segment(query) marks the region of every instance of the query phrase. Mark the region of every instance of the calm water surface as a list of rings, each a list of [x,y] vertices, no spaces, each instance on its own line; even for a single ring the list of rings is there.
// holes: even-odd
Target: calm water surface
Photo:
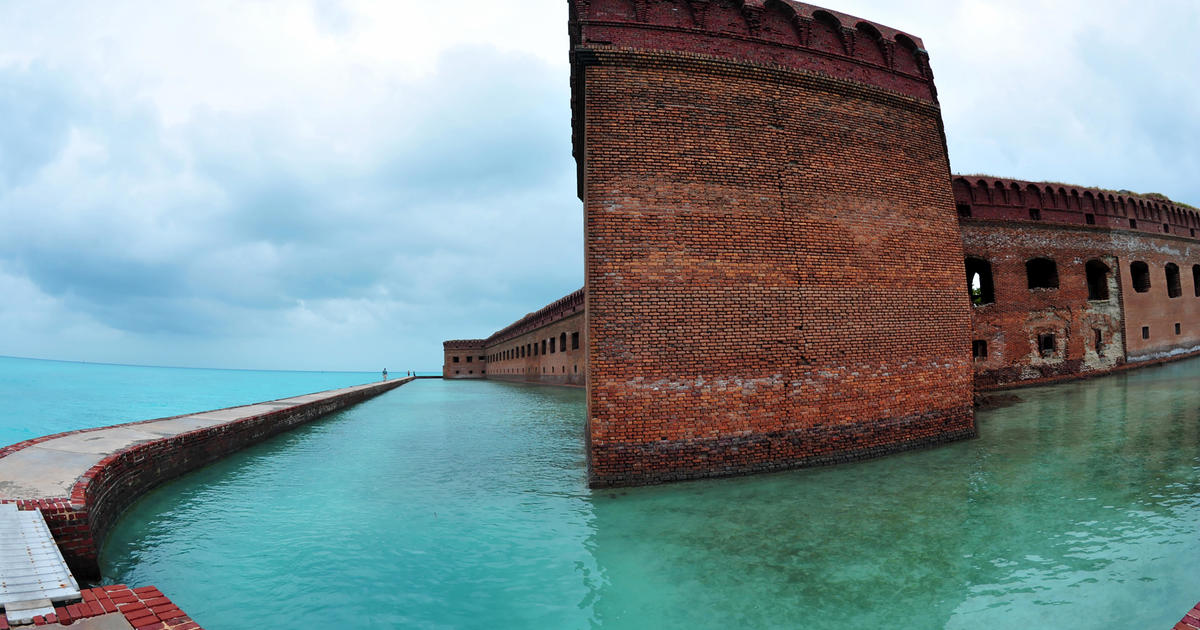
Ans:
[[[177,415],[259,402],[370,382],[379,377],[377,373],[258,371],[148,367],[55,361],[0,357],[0,398],[4,403],[0,413],[0,446],[59,432]]]
[[[209,630],[276,627],[282,619],[339,628],[642,628],[975,629],[1170,628],[1200,597],[1200,362],[1193,361],[1095,381],[1017,392],[1021,402],[980,413],[981,439],[932,450],[835,468],[640,489],[592,492],[585,485],[583,392],[482,382],[421,381],[261,445],[154,491],[127,513],[107,542],[102,558],[106,581],[159,586]]]

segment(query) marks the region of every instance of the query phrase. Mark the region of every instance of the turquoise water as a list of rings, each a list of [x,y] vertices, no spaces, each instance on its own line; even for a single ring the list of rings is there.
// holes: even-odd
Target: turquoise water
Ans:
[[[253,371],[127,366],[0,357],[0,400],[5,401],[0,413],[0,446],[59,432],[177,415],[264,401],[369,382],[379,377],[377,373]]]
[[[1092,381],[1016,392],[1019,402],[979,413],[981,439],[843,467],[649,488],[593,492],[585,487],[584,398],[580,391],[483,382],[420,381],[229,458],[147,494],[115,528],[101,556],[106,581],[158,586],[209,630],[274,627],[282,620],[342,628],[714,628],[903,629],[1170,628],[1200,597],[1200,360]]]

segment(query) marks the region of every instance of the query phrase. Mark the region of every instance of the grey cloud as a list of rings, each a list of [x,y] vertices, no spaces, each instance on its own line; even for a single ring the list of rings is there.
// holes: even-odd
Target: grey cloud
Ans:
[[[71,106],[75,104],[74,95],[70,95],[48,69],[35,64],[28,69],[0,73],[0,134],[0,186],[17,186],[56,157],[67,143],[70,131]]]
[[[0,84],[38,84],[44,106],[27,110],[21,131],[7,131],[24,153],[11,159],[25,187],[0,186],[0,210],[20,229],[0,237],[0,259],[26,274],[43,292],[105,327],[145,338],[170,338],[179,348],[195,346],[181,340],[275,338],[301,303],[315,308],[307,317],[345,318],[338,301],[360,300],[359,313],[414,345],[428,345],[427,362],[443,337],[504,325],[497,313],[523,314],[578,287],[581,274],[581,227],[570,153],[567,78],[561,69],[481,48],[448,54],[434,76],[395,88],[396,113],[379,120],[379,136],[360,140],[362,159],[346,160],[325,144],[337,140],[296,133],[305,123],[291,108],[246,114],[199,112],[185,124],[165,127],[151,110],[111,93],[102,99],[61,74],[23,75],[0,69]],[[103,148],[105,159],[80,162],[76,182],[37,180],[36,172],[61,158],[71,128],[82,129]],[[77,187],[82,194],[64,195],[64,187]],[[0,107],[14,108],[8,93]],[[399,311],[414,321],[394,321]],[[38,212],[56,213],[50,222]]]

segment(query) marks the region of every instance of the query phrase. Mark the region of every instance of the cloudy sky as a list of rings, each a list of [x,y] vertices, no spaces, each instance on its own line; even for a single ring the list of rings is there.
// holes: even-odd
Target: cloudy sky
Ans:
[[[442,339],[485,335],[582,285],[582,224],[571,155],[565,1],[261,0],[0,2],[0,355],[143,364],[286,369],[440,369]],[[938,80],[954,171],[1157,192],[1200,206],[1200,5],[1193,0],[830,0],[827,6],[911,32],[925,39]]]

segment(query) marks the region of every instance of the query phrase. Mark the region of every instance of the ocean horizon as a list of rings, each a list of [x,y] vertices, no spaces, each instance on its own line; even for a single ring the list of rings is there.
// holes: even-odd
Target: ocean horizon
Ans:
[[[0,356],[0,399],[7,401],[0,411],[0,447],[47,435],[236,406],[361,384],[381,379],[380,371],[316,371],[138,365],[69,360]]]

